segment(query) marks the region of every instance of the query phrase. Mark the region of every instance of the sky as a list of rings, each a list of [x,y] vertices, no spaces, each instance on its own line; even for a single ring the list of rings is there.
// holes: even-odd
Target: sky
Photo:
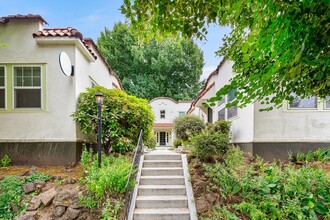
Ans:
[[[114,23],[121,21],[125,21],[125,16],[121,14],[119,9],[123,2],[123,0],[78,0],[0,0],[0,17],[10,15],[23,14],[39,14],[50,24],[44,28],[50,28],[71,27],[75,28],[84,35],[82,36],[91,38],[96,42],[104,28],[112,29]],[[222,44],[222,39],[225,34],[229,34],[230,28],[226,27],[221,27],[214,25],[208,27],[207,40],[195,40],[195,41],[204,54],[204,64],[203,73],[200,79],[205,79],[212,72],[216,69],[222,58],[215,55],[215,53]]]

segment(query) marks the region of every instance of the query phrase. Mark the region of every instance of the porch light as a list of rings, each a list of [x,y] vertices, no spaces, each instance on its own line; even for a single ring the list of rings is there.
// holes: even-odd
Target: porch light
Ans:
[[[102,93],[98,92],[95,94],[95,99],[97,104],[100,105],[102,105],[104,100],[104,97]]]

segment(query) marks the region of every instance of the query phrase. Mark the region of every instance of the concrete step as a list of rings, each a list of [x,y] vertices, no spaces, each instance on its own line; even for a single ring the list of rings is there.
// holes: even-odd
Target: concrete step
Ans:
[[[166,195],[167,196],[161,196],[157,195],[159,196],[138,196],[136,200],[136,208],[183,208],[188,207],[188,201],[187,196],[180,196],[174,195],[170,196]]]
[[[141,176],[140,179],[140,185],[184,185],[184,176],[181,176],[171,175],[169,176]]]
[[[136,208],[134,212],[134,220],[189,220],[190,218],[189,212],[188,208],[156,208],[150,209]]]
[[[182,167],[182,161],[180,160],[144,160],[143,165],[143,167]]]
[[[181,155],[165,154],[145,154],[144,157],[145,160],[181,160]]]
[[[146,176],[157,175],[183,175],[183,171],[182,167],[144,167],[146,168],[142,168],[142,175]]]
[[[140,185],[138,188],[138,196],[161,195],[186,195],[186,189],[185,185]]]

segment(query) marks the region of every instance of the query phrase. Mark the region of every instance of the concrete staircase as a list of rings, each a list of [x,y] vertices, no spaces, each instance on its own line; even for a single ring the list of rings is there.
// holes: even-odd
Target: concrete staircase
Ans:
[[[133,215],[133,220],[190,220],[197,219],[196,214],[195,206],[193,203],[193,199],[191,185],[188,181],[188,174],[187,163],[183,163],[183,155],[164,150],[157,150],[144,155],[143,158],[142,168],[140,172],[139,184],[137,188],[137,193],[135,203],[135,207]]]

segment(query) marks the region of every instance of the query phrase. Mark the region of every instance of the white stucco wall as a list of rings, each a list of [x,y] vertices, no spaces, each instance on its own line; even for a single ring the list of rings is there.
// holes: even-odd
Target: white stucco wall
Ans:
[[[252,104],[242,108],[238,108],[237,112],[237,116],[232,118],[228,119],[232,124],[231,128],[232,136],[231,138],[233,143],[245,143],[252,142],[254,133],[254,107]],[[226,85],[234,75],[232,68],[233,62],[225,60],[221,66],[218,71],[218,74],[214,74],[210,76],[207,82],[206,89],[214,83],[215,83],[213,87],[200,98],[196,103],[195,110],[191,113],[202,117],[204,114],[204,120],[207,121],[207,110],[202,103],[207,103],[207,99],[216,96],[216,92]],[[221,106],[218,106],[218,102],[216,102],[216,105],[211,107],[213,111],[213,122],[218,121],[218,111],[221,110]]]
[[[191,102],[176,102],[172,100],[163,98],[161,99],[155,99],[148,103],[150,104],[152,108],[152,112],[154,113],[155,117],[155,122],[153,123],[173,123],[174,119],[179,116],[179,112],[183,112],[186,113],[190,106]],[[165,110],[165,118],[160,118],[160,112],[161,110]]]
[[[318,110],[305,110],[301,109],[297,110],[288,110],[285,103],[282,108],[277,109],[267,112],[261,112],[258,110],[265,107],[260,104],[255,104],[255,108],[254,112],[255,116],[255,136],[254,141],[257,142],[330,142],[330,110],[324,110],[321,102],[319,106]]]
[[[75,106],[75,82],[73,78],[64,76],[61,72],[58,62],[58,55],[60,51],[66,51],[74,61],[74,47],[69,45],[45,47],[37,45],[36,41],[32,36],[33,33],[39,30],[39,23],[26,20],[13,20],[8,23],[0,26],[0,39],[2,43],[6,43],[8,47],[0,49],[0,64],[17,64],[21,65],[32,64],[45,64],[45,71],[46,83],[45,89],[46,101],[46,108],[43,110],[11,110],[12,106],[7,106],[7,110],[0,110],[0,142],[23,141],[74,141],[76,133],[75,128],[75,124],[70,116],[74,110]]]
[[[232,123],[231,129],[232,135],[232,142],[237,143],[245,143],[252,142],[254,133],[254,107],[252,103],[243,108],[238,108],[237,112],[237,116],[236,116],[228,120]],[[232,69],[233,61],[225,61],[221,67],[220,66],[219,73],[214,77],[217,77],[215,86],[217,91],[221,89],[224,86],[229,83],[230,79],[235,75]],[[216,107],[215,116],[218,120],[218,112],[220,109],[217,104]]]
[[[104,66],[100,67],[86,58],[77,46],[80,40],[74,37],[56,37],[52,38],[46,37],[44,42],[37,42],[37,38],[32,37],[33,33],[39,31],[42,27],[37,20],[23,19],[18,20],[11,20],[6,24],[0,24],[0,42],[9,45],[5,48],[0,48],[0,65],[16,64],[19,65],[43,65],[45,68],[45,74],[46,80],[44,93],[46,102],[45,109],[40,110],[36,109],[31,110],[15,109],[8,105],[6,110],[0,110],[0,142],[36,142],[34,141],[45,142],[51,141],[60,142],[77,141],[80,132],[75,123],[70,115],[75,111],[76,103],[77,98],[80,92],[91,86],[90,75],[95,74],[95,79],[99,84],[108,88],[112,88],[112,79],[108,71],[104,71]],[[65,76],[61,71],[58,61],[59,52],[65,51],[69,56],[72,63],[75,67],[75,76]],[[102,71],[97,70],[99,67]]]
[[[176,138],[175,133],[173,129],[173,125],[174,121],[178,116],[179,118],[179,113],[181,112],[185,114],[189,108],[191,104],[191,102],[177,102],[169,98],[166,98],[162,97],[160,98],[156,98],[150,101],[149,104],[151,105],[153,114],[155,115],[155,119],[154,123],[158,126],[156,127],[154,126],[153,130],[157,140],[157,146],[160,146],[160,134],[161,132],[165,133],[169,137],[166,141],[166,146],[172,146],[175,139]],[[160,112],[161,110],[165,110],[165,118],[160,118]],[[162,126],[165,125],[167,126]]]

